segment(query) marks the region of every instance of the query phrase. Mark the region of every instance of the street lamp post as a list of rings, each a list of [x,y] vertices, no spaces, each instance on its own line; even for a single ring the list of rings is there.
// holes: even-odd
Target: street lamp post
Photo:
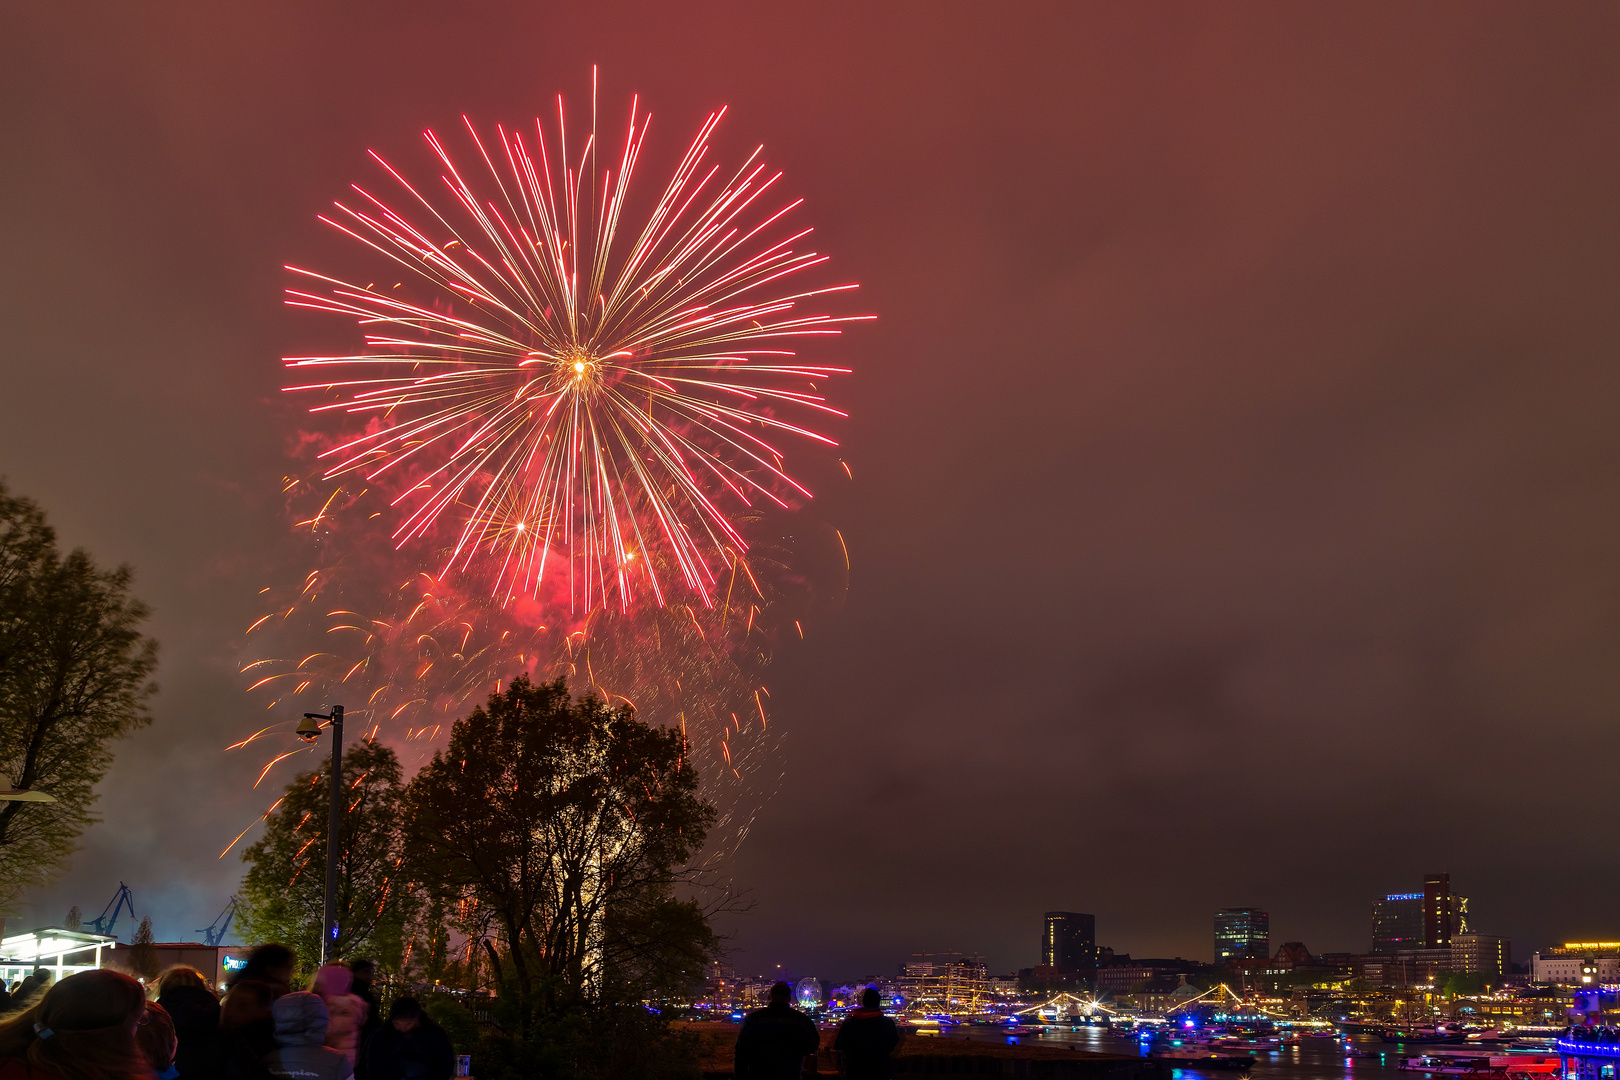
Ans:
[[[326,877],[320,958],[322,966],[329,962],[338,931],[336,916],[337,871],[342,807],[341,762],[344,706],[332,705],[330,714],[304,713],[304,720],[295,731],[298,736],[308,742],[316,741],[320,735],[320,726],[313,721],[324,720],[329,721],[332,731],[331,769],[329,787],[330,801]]]

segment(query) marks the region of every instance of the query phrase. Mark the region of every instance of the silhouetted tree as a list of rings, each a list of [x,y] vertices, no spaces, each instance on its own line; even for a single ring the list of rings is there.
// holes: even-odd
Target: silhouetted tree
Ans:
[[[150,981],[158,975],[160,964],[157,952],[154,946],[153,930],[150,915],[142,918],[131,940],[130,966],[135,975],[145,981]]]
[[[539,1021],[582,1001],[639,1000],[647,988],[668,985],[686,974],[696,978],[715,941],[696,903],[674,897],[674,887],[693,876],[688,862],[701,847],[715,812],[700,796],[681,731],[650,727],[627,708],[611,708],[595,697],[571,698],[565,680],[535,685],[522,676],[452,728],[448,744],[410,783],[407,799],[407,847],[422,868],[419,877],[459,897],[464,929],[481,940],[505,995],[515,1000],[517,1033],[527,1036]]]
[[[148,680],[156,665],[156,643],[139,631],[149,611],[130,595],[131,571],[126,567],[103,572],[82,549],[60,556],[54,534],[36,503],[13,496],[0,484],[0,772],[16,786],[52,795],[55,803],[14,801],[0,802],[0,911],[12,906],[23,891],[49,883],[60,870],[84,829],[94,822],[95,788],[112,762],[111,742],[150,722],[148,703],[156,688]]]

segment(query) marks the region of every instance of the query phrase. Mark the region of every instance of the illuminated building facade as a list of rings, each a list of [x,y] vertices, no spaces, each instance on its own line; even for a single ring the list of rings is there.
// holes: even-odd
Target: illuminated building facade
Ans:
[[[1420,947],[1423,939],[1423,893],[1401,893],[1388,895],[1373,902],[1373,931],[1372,952],[1376,954],[1391,954]]]
[[[37,968],[45,968],[56,981],[76,973],[101,967],[108,958],[103,956],[103,950],[111,951],[118,948],[116,937],[54,927],[46,927],[23,933],[7,935],[0,939],[0,977],[7,985],[30,974]]]
[[[1433,874],[1426,877],[1423,892],[1389,894],[1373,902],[1373,930],[1372,953],[1386,955],[1413,950],[1448,949],[1453,935],[1468,933],[1468,900],[1449,891],[1449,874]]]
[[[1041,953],[1043,966],[1054,968],[1061,972],[1077,972],[1094,970],[1096,966],[1095,919],[1091,914],[1050,910],[1045,916]]]
[[[1533,954],[1530,966],[1532,982],[1572,986],[1620,985],[1620,942],[1571,942],[1559,948],[1549,949]]]
[[[1511,972],[1511,946],[1509,940],[1497,935],[1468,933],[1454,935],[1450,942],[1450,969],[1453,973],[1480,974],[1496,981]]]
[[[1269,955],[1269,914],[1259,908],[1225,908],[1214,915],[1214,962],[1218,965],[1225,965],[1236,959],[1265,957]]]
[[[1424,949],[1446,948],[1454,934],[1466,934],[1468,930],[1466,918],[1467,903],[1465,898],[1454,896],[1449,889],[1449,873],[1429,875],[1425,880],[1423,917],[1424,921]]]

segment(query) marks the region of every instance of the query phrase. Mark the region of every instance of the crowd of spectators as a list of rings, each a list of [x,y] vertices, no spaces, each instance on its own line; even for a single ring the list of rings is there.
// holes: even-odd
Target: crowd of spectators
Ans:
[[[170,967],[148,985],[121,972],[103,969],[79,972],[52,983],[50,973],[40,968],[10,988],[0,986],[0,1080],[351,1080],[453,1080],[457,1061],[449,1038],[412,997],[396,997],[384,1018],[372,987],[373,965],[365,960],[322,966],[305,992],[291,989],[297,958],[285,945],[268,944],[257,947],[219,996],[201,973],[187,966]]]

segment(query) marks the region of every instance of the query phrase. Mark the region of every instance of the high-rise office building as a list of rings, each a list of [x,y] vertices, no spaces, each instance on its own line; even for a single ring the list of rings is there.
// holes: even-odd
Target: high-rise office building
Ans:
[[[1466,933],[1466,900],[1451,893],[1449,886],[1449,874],[1431,874],[1425,879],[1424,892],[1424,922],[1425,948],[1444,948],[1449,946],[1453,935]]]
[[[1223,965],[1234,959],[1269,957],[1269,916],[1267,912],[1254,908],[1228,908],[1217,912],[1214,917],[1214,963]]]
[[[1389,954],[1422,947],[1424,916],[1424,893],[1396,893],[1373,901],[1373,938],[1371,951],[1376,954]]]
[[[1082,971],[1096,968],[1095,919],[1093,915],[1073,912],[1050,911],[1045,913],[1044,929],[1041,952],[1043,965],[1067,972]]]
[[[1422,892],[1389,894],[1373,903],[1373,953],[1388,954],[1417,949],[1448,949],[1453,935],[1468,933],[1468,900],[1450,892],[1448,873],[1427,875]]]

